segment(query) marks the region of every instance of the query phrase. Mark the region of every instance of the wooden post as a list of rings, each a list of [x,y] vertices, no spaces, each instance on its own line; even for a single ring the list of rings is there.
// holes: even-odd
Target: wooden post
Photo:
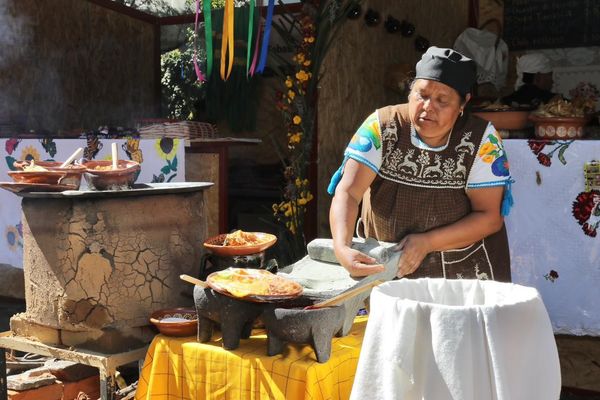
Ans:
[[[0,400],[7,400],[7,391],[6,360],[6,352],[4,348],[0,348]]]

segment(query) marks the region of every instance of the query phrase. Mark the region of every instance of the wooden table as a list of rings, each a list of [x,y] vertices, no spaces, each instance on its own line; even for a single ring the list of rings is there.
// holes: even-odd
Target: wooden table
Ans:
[[[37,354],[74,362],[98,368],[100,377],[100,391],[102,400],[113,400],[115,397],[115,374],[118,367],[133,362],[143,359],[148,347],[144,347],[125,352],[113,354],[104,354],[81,349],[70,349],[50,346],[45,344],[20,337],[12,336],[12,332],[4,332],[0,334],[0,400],[7,400],[8,396],[7,388],[5,351],[8,349]]]

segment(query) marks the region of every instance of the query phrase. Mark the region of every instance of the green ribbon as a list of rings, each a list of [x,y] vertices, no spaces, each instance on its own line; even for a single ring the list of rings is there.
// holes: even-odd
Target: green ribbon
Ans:
[[[213,64],[213,53],[212,30],[212,15],[211,0],[203,0],[204,25],[205,29],[205,41],[207,64],[207,77],[211,76]]]
[[[252,56],[252,44],[253,30],[254,20],[255,0],[249,0],[249,9],[248,32],[247,49],[246,72],[246,76],[248,76],[250,72],[250,68]]]

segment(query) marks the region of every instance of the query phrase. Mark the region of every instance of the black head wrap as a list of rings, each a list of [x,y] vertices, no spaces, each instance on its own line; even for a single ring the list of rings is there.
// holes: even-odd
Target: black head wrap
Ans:
[[[451,87],[457,91],[461,96],[465,96],[470,90],[476,80],[476,65],[474,61],[454,50],[446,48],[439,48],[432,45],[423,55],[421,59],[416,65],[416,74],[415,79],[424,79],[437,81]]]

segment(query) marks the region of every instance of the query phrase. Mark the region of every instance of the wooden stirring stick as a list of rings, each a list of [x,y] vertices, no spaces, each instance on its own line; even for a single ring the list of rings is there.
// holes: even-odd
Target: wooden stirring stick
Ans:
[[[193,277],[185,274],[181,274],[180,277],[181,280],[200,286],[204,288],[208,288],[209,287],[207,283],[203,281]]]
[[[376,280],[361,286],[351,289],[333,297],[324,301],[305,307],[306,310],[323,308],[338,305],[351,298],[382,283],[384,283],[380,280]]]
[[[60,168],[64,168],[68,166],[70,164],[78,157],[79,157],[80,153],[83,153],[84,148],[80,147],[64,162],[60,166]]]

